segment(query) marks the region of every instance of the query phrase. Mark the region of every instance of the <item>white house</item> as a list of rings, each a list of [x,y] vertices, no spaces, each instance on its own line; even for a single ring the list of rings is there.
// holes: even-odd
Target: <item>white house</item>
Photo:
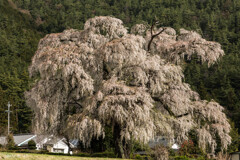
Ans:
[[[64,138],[60,139],[61,138],[50,138],[47,142],[43,144],[43,149],[45,149],[49,151],[49,152],[58,153],[63,153],[65,154],[70,153],[70,149],[68,145],[66,143]]]
[[[77,148],[78,142],[77,140],[71,140],[69,143],[70,146],[68,146],[68,144],[65,138],[54,137],[53,135],[49,136],[45,136],[41,135],[36,138],[37,143],[36,144],[37,150],[41,150],[42,149],[50,151],[48,152],[57,153],[65,153],[63,154],[71,153],[71,149]],[[74,144],[71,143],[75,142],[74,143]]]
[[[69,145],[70,143],[70,149],[69,146],[66,144],[68,144],[65,138],[61,138],[52,136],[41,135],[29,134],[19,134],[13,136],[15,144],[20,148],[25,149],[29,148],[28,147],[28,142],[31,140],[35,141],[37,150],[48,150],[49,152],[56,153],[65,153],[63,154],[71,153],[71,149],[76,149],[79,142],[78,140],[70,140]],[[0,137],[0,144],[4,146],[5,145],[7,144],[6,137],[4,136],[2,137]]]

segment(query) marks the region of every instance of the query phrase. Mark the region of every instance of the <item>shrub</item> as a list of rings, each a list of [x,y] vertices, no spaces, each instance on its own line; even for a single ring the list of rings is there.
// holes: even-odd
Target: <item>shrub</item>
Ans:
[[[151,160],[152,158],[150,156],[144,155],[143,156],[138,154],[135,156],[135,159],[142,160]]]
[[[90,154],[88,153],[78,153],[73,155],[76,155],[74,156],[86,157],[90,157]]]
[[[154,148],[153,156],[155,160],[168,160],[169,158],[169,153],[167,148],[163,146],[159,145]]]
[[[116,155],[112,152],[101,152],[99,153],[94,153],[90,156],[93,157],[105,157],[112,158],[116,158]]]
[[[30,140],[28,143],[28,149],[33,150],[37,149],[36,148],[36,144],[34,140]]]
[[[189,155],[194,153],[194,148],[195,150],[194,144],[192,140],[185,140],[181,145],[181,147],[179,151],[180,155],[189,156]]]
[[[6,143],[6,148],[9,150],[13,150],[17,148],[16,146],[15,148],[15,142],[14,141],[13,134],[8,134],[6,138],[7,144]]]
[[[185,156],[178,156],[174,157],[174,160],[189,160],[189,158]]]

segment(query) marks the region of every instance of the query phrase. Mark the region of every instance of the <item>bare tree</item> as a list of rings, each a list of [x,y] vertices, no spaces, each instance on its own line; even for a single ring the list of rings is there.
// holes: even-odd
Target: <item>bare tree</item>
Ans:
[[[190,89],[189,85],[183,82],[184,77],[182,71],[181,66],[171,63],[170,58],[161,54],[163,52],[155,49],[162,49],[158,45],[158,41],[163,36],[170,37],[170,33],[175,31],[168,28],[159,32],[152,41],[153,49],[150,54],[145,48],[149,43],[149,33],[144,37],[139,35],[127,34],[127,29],[122,25],[122,21],[118,19],[110,17],[95,17],[87,21],[83,31],[73,30],[66,30],[62,33],[48,35],[39,42],[38,49],[32,60],[32,64],[29,69],[30,76],[36,79],[34,86],[25,94],[28,106],[32,107],[35,113],[34,126],[36,132],[41,133],[51,133],[68,135],[72,138],[78,138],[85,146],[89,146],[92,139],[99,138],[105,136],[105,126],[112,126],[116,152],[119,157],[129,157],[129,147],[131,147],[131,140],[135,140],[146,143],[157,135],[167,136],[170,139],[175,139],[180,143],[188,138],[188,134],[191,130],[195,130],[198,134],[198,144],[203,150],[209,145],[213,154],[216,147],[216,133],[220,138],[223,150],[232,142],[229,134],[230,130],[230,126],[221,106],[217,103],[213,101],[209,102],[201,100],[198,94]],[[211,54],[220,55],[222,50],[214,48],[217,45],[209,46],[202,43],[200,47],[207,49],[210,47],[215,51]],[[187,41],[183,43],[193,43]]]

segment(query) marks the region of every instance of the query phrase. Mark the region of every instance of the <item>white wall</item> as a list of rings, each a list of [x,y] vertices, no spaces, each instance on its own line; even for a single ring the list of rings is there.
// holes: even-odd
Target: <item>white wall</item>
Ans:
[[[52,145],[54,146],[50,148],[52,149],[48,151],[53,152],[54,152],[54,148],[55,150],[58,149],[63,149],[63,153],[66,154],[68,153],[69,149],[69,147],[61,140],[59,140],[56,144]],[[36,147],[37,145],[37,150],[42,149],[43,149],[43,145],[48,141],[52,139],[50,138],[44,138],[41,142],[37,143]]]
[[[61,140],[59,141],[55,144],[54,143],[53,149],[64,149],[64,154],[67,154],[69,150],[68,146]]]
[[[36,144],[37,149],[36,150],[44,149],[43,148],[43,144],[45,144],[48,140],[48,138],[44,138],[44,139]]]

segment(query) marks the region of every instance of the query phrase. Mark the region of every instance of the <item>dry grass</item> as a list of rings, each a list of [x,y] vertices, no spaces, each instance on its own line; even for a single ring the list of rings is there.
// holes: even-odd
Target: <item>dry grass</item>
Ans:
[[[62,156],[56,155],[50,155],[38,154],[22,153],[12,153],[4,152],[0,152],[0,160],[99,160],[114,160],[118,158],[95,158],[79,157]],[[124,160],[123,158],[122,160]]]

